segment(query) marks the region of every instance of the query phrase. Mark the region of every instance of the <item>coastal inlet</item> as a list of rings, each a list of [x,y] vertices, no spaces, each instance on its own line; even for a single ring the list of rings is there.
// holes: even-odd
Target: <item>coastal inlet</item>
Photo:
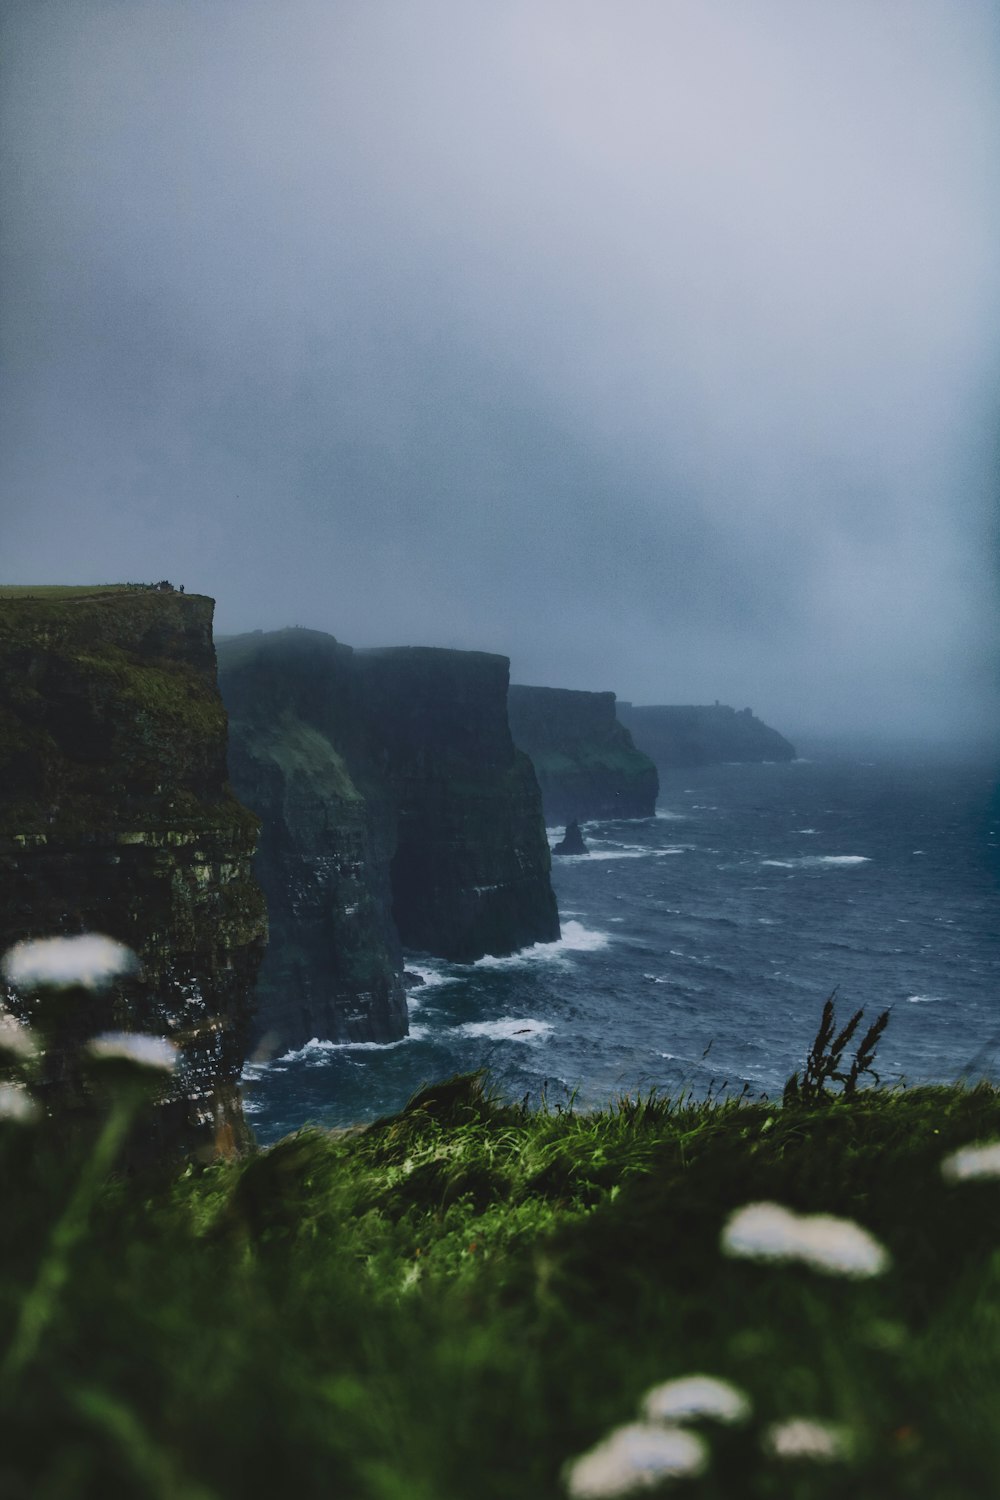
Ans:
[[[341,1127],[396,1109],[424,1082],[485,1065],[505,1097],[584,1107],[654,1087],[671,1094],[750,1090],[775,1095],[808,1050],[825,997],[836,987],[842,1008],[893,1009],[878,1059],[883,1080],[923,1081],[994,1075],[1000,945],[992,917],[996,895],[996,817],[991,766],[877,762],[826,757],[817,749],[812,758],[778,764],[720,765],[669,773],[653,820],[585,823],[586,855],[555,860],[552,876],[560,907],[562,938],[507,957],[460,964],[408,955],[407,968],[425,981],[409,989],[411,1034],[392,1045],[313,1043],[246,1068],[243,1091],[258,1140],[271,1141],[308,1120]]]

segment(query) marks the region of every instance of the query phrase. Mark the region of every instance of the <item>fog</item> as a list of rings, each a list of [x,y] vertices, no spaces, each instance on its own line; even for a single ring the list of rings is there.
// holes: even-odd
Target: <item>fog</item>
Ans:
[[[352,0],[7,0],[2,19],[3,174],[0,578],[11,583],[167,578],[216,598],[219,631],[307,624],[354,644],[420,643],[503,651],[516,681],[612,690],[632,701],[746,703],[781,730],[964,739],[989,734],[997,719],[997,395],[1000,370],[1000,12],[985,0]]]

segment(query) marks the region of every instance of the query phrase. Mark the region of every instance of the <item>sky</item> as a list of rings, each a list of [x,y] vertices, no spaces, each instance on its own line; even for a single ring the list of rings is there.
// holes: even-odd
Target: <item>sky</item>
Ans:
[[[509,654],[513,681],[613,691],[634,702],[732,702],[784,730],[966,739],[995,730],[998,714],[997,490],[1000,443],[1000,10],[989,0],[270,0],[6,0],[0,15],[0,580],[17,583],[168,579],[217,598],[217,631],[309,625],[355,645],[430,644]]]

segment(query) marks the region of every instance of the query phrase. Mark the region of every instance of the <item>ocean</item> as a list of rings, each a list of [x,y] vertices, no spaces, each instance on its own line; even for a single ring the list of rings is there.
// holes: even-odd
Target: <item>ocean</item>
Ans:
[[[875,1064],[883,1082],[901,1084],[1000,1077],[1000,821],[995,766],[819,752],[789,764],[722,764],[664,774],[655,819],[584,824],[588,854],[552,861],[563,938],[513,955],[462,966],[411,954],[410,1035],[397,1043],[336,1045],[320,1041],[245,1070],[243,1098],[258,1140],[265,1145],[308,1122],[332,1127],[367,1121],[400,1108],[421,1084],[482,1067],[505,1098],[582,1109],[653,1089],[671,1096],[779,1095],[789,1074],[803,1064],[826,997],[835,990],[840,1021],[863,1005],[867,1021],[892,1010]]]

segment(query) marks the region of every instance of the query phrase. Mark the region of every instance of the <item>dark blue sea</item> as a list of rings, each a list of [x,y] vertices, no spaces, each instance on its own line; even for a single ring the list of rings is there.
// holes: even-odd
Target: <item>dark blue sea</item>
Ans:
[[[876,1063],[883,1081],[910,1083],[1000,1077],[1000,943],[996,766],[818,752],[791,764],[721,765],[665,775],[655,820],[585,824],[588,855],[553,861],[563,938],[510,957],[458,966],[413,954],[407,966],[425,981],[411,991],[410,1037],[391,1045],[317,1043],[245,1072],[244,1098],[259,1140],[266,1144],[307,1122],[339,1127],[397,1110],[422,1083],[484,1066],[504,1096],[586,1108],[653,1088],[668,1094],[777,1094],[806,1055],[826,996],[836,989],[839,1018],[863,1005],[868,1019],[892,1009]]]

